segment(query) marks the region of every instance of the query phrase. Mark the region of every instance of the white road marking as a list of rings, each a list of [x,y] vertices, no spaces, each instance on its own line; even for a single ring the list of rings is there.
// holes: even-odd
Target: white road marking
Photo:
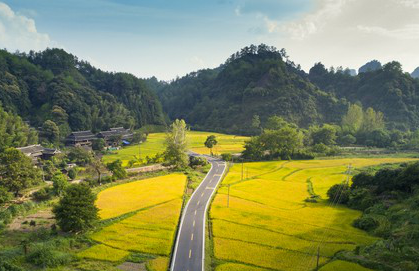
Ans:
[[[189,258],[191,258],[191,249],[189,252]]]
[[[193,222],[193,228],[195,225],[195,219]]]
[[[197,210],[195,210],[194,215],[198,214],[197,213]]]
[[[199,202],[198,200],[197,205],[199,205],[200,201]]]
[[[204,195],[204,192],[202,192],[201,197],[205,196]]]
[[[193,240],[193,236],[194,236],[192,233],[191,238],[191,242]]]

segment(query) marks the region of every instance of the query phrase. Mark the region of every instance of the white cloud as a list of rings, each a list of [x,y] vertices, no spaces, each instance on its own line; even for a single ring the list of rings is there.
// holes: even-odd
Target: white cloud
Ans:
[[[401,28],[390,30],[382,27],[374,26],[366,26],[358,25],[357,28],[361,31],[368,34],[376,34],[392,38],[403,40],[419,40],[419,24],[409,24]]]
[[[15,13],[9,6],[4,3],[0,2],[0,48],[6,48],[11,51],[18,50],[22,51],[37,50],[41,50],[46,48],[51,42],[49,37],[47,34],[39,33],[36,28],[34,20],[22,15]]]
[[[197,66],[198,67],[203,67],[205,63],[204,60],[197,56],[193,56],[193,57],[189,59],[189,62]]]
[[[267,16],[259,17],[259,23],[263,24],[265,32],[260,34],[263,42],[273,44],[279,48],[284,47],[295,62],[301,64],[306,71],[316,62],[321,61],[327,66],[348,66],[352,68],[357,68],[373,59],[377,59],[384,63],[391,61],[399,61],[403,66],[404,70],[410,71],[419,66],[419,59],[417,55],[419,44],[419,18],[418,14],[419,0],[314,0],[316,4],[313,9],[299,16],[285,20],[271,19]]]

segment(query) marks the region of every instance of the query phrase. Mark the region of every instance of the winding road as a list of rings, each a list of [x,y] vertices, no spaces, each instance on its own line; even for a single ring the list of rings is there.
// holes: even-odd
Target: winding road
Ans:
[[[206,214],[210,200],[217,186],[221,179],[226,167],[226,163],[224,161],[211,157],[205,156],[211,165],[211,168],[207,175],[192,195],[184,210],[175,244],[175,249],[173,255],[171,267],[170,271],[204,271],[205,243],[205,226]]]

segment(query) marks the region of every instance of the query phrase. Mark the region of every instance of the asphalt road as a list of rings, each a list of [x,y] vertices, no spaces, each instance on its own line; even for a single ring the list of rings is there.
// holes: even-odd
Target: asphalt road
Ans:
[[[206,212],[211,198],[223,174],[227,164],[224,161],[207,157],[208,162],[212,163],[212,167],[205,178],[201,183],[199,187],[195,190],[186,206],[182,217],[173,255],[171,271],[203,271],[204,269],[205,228]]]

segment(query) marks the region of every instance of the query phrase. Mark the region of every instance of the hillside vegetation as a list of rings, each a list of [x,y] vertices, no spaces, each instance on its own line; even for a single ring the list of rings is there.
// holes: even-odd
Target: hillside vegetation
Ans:
[[[42,127],[55,130],[59,129],[61,139],[66,136],[70,131],[89,130],[97,131],[119,126],[130,127],[138,127],[148,124],[163,124],[163,114],[157,96],[150,91],[143,81],[129,74],[119,73],[107,73],[96,69],[86,62],[80,61],[74,56],[61,49],[48,49],[42,52],[25,54],[11,54],[4,50],[0,50],[0,100],[5,110],[17,114],[22,118],[29,121],[33,127]],[[49,120],[45,126],[45,122]]]

